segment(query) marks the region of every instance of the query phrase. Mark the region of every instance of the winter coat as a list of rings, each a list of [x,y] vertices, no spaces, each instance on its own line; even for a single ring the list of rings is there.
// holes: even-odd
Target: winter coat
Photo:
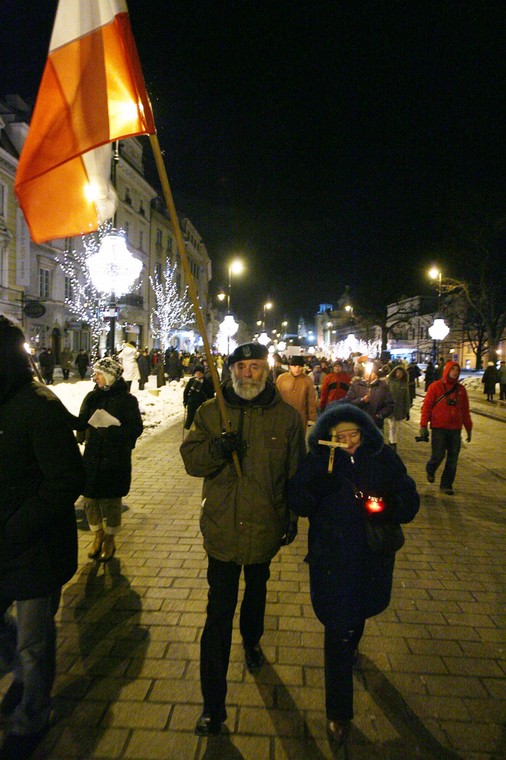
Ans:
[[[137,439],[142,433],[143,425],[136,397],[128,392],[126,383],[121,376],[109,389],[102,389],[97,386],[87,394],[82,403],[77,424],[78,433],[77,438],[80,443],[85,442],[85,449],[83,459],[86,471],[86,483],[83,495],[89,498],[116,498],[128,494],[131,482],[131,454]],[[97,409],[103,409],[120,421],[121,425],[99,428],[87,425],[89,419]]]
[[[472,430],[472,422],[469,411],[469,402],[466,389],[458,382],[449,382],[449,372],[454,365],[460,367],[457,362],[450,361],[445,366],[442,379],[436,380],[430,385],[424,398],[419,427],[426,428],[430,422],[431,428],[454,430],[461,430],[463,425],[468,433]],[[438,401],[441,396],[454,387],[454,392]]]
[[[214,393],[213,386],[206,379],[200,380],[192,376],[185,387],[183,394],[183,403],[187,411],[184,427],[189,430],[191,427],[197,409],[207,400],[213,397]]]
[[[241,399],[234,393],[231,381],[222,385],[228,418],[232,421],[232,430],[239,432],[244,445],[240,458],[242,477],[238,478],[233,463],[222,458],[213,447],[213,440],[220,437],[222,428],[217,400],[213,399],[200,406],[195,415],[193,427],[179,449],[188,475],[204,478],[200,522],[206,552],[218,560],[246,565],[268,562],[278,551],[289,520],[286,498],[286,480],[294,474],[305,451],[304,433],[298,413],[283,401],[273,385],[268,383],[260,395],[248,402]]]
[[[316,420],[316,399],[314,387],[312,380],[306,375],[302,374],[295,377],[290,371],[280,374],[276,381],[276,386],[284,401],[288,403],[298,411],[305,430],[308,422]]]
[[[498,372],[495,365],[491,364],[485,368],[482,378],[482,382],[484,385],[484,393],[489,394],[495,394],[496,390],[496,385],[498,381]]]
[[[122,376],[125,381],[133,381],[139,379],[140,375],[137,359],[139,353],[135,347],[127,343],[118,354],[117,357],[118,361],[123,365],[123,374]]]
[[[70,370],[72,366],[72,351],[65,349],[61,353],[60,359],[61,361],[61,367],[66,370]]]
[[[388,417],[393,413],[394,400],[385,379],[375,379],[371,384],[362,378],[355,378],[352,382],[344,400],[343,401],[354,405],[366,412],[381,430],[383,427],[384,419]],[[368,395],[369,397],[368,402],[363,399]]]
[[[350,386],[351,378],[349,374],[345,372],[336,373],[332,372],[325,377],[322,387],[320,401],[320,407],[322,411],[332,402],[344,398]]]
[[[46,387],[31,379],[31,373],[5,396],[0,387],[0,598],[7,600],[22,600],[47,596],[58,589],[73,576],[77,568],[77,531],[74,504],[84,485],[84,470],[78,447],[72,431],[69,414],[59,399]]]
[[[174,350],[168,350],[165,355],[165,371],[169,377],[169,381],[175,380],[179,380],[183,377],[184,373],[183,367],[179,358],[178,353]]]
[[[83,353],[78,353],[75,360],[75,365],[78,369],[78,370],[84,374],[89,365],[89,358],[87,352]]]
[[[387,383],[393,398],[394,403],[393,416],[395,420],[403,420],[409,418],[409,414],[411,402],[408,385],[408,376],[407,371],[400,365],[393,368],[389,374],[387,379]],[[402,371],[403,375],[401,379],[397,379],[396,374],[398,370]]]
[[[45,350],[40,353],[39,358],[39,363],[43,374],[47,373],[49,374],[53,372],[55,367],[55,356],[51,350]]]
[[[149,379],[150,371],[150,364],[149,357],[144,354],[142,354],[137,358],[137,362],[139,370],[139,381],[142,383],[147,383]]]
[[[414,483],[401,460],[383,441],[383,436],[368,415],[350,404],[339,403],[331,406],[319,418],[309,438],[310,449],[294,477],[288,482],[288,505],[295,514],[309,517],[308,554],[305,560],[309,563],[311,599],[316,616],[324,625],[334,628],[350,628],[385,609],[390,601],[395,554],[382,555],[370,550],[366,538],[365,519],[384,519],[399,523],[411,522],[419,508],[419,497]],[[328,473],[329,449],[317,441],[331,438],[330,429],[341,421],[353,422],[361,428],[363,437],[361,444],[352,456],[340,449],[336,448],[332,474]],[[355,495],[357,488],[365,495],[382,496],[387,504],[381,516],[366,517],[362,503]]]

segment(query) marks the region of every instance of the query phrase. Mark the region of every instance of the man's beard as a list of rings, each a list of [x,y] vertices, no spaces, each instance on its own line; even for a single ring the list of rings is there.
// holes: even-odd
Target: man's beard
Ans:
[[[232,382],[234,391],[236,395],[245,400],[251,400],[257,397],[264,390],[266,383],[266,376],[260,380],[256,381],[252,379],[237,379],[232,372]]]

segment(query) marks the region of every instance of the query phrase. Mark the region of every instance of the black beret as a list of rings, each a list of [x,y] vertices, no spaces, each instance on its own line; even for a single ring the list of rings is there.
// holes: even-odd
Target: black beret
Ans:
[[[305,365],[304,357],[295,355],[290,358],[289,363],[290,366],[300,366],[304,367]]]
[[[263,360],[267,359],[268,355],[267,347],[258,343],[252,342],[239,345],[230,355],[228,359],[228,365],[230,366],[238,361],[249,360]]]

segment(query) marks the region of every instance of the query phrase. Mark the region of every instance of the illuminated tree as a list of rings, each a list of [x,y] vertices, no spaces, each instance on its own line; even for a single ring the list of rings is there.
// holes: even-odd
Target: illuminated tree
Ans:
[[[174,330],[193,324],[193,316],[191,310],[191,305],[187,298],[187,288],[180,298],[176,275],[177,265],[172,266],[167,258],[165,269],[161,278],[156,270],[154,276],[149,278],[151,286],[155,295],[155,306],[150,317],[150,325],[153,337],[159,339],[163,352],[168,348],[171,334]]]
[[[92,362],[99,358],[99,343],[101,334],[108,326],[103,317],[108,304],[108,294],[100,293],[93,285],[88,266],[88,259],[99,250],[104,235],[110,231],[111,223],[101,226],[97,233],[82,236],[82,249],[72,249],[68,246],[58,260],[65,275],[69,281],[69,286],[65,300],[71,314],[89,325],[91,334],[91,354]]]

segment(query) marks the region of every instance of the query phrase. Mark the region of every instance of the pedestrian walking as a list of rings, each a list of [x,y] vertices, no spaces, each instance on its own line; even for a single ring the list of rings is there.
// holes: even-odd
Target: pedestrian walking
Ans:
[[[408,386],[410,402],[410,406],[412,405],[416,395],[416,388],[419,382],[419,378],[422,374],[420,369],[414,359],[412,359],[407,368],[408,380]]]
[[[351,377],[348,373],[344,371],[343,363],[340,361],[335,361],[331,372],[325,377],[323,382],[320,400],[320,411],[324,411],[329,404],[345,397],[349,389]]]
[[[263,634],[267,582],[270,575],[270,562],[282,545],[292,543],[297,531],[296,518],[288,512],[285,495],[287,478],[294,474],[305,450],[303,430],[299,414],[281,398],[275,387],[266,380],[269,372],[267,348],[257,343],[247,343],[238,346],[229,357],[231,380],[222,384],[223,398],[233,431],[224,433],[217,398],[207,402],[197,409],[192,428],[180,448],[186,471],[191,475],[204,478],[200,525],[208,558],[207,576],[209,585],[207,615],[201,642],[200,676],[204,705],[195,729],[197,735],[218,735],[226,718],[227,675],[230,653],[234,613],[236,609],[240,574],[244,571],[245,588],[240,613],[240,630],[243,642],[246,666],[251,673],[257,672],[265,662],[260,643]],[[237,452],[243,473],[240,479],[232,461],[233,452]]]
[[[135,380],[139,380],[140,376],[139,367],[137,361],[139,353],[134,343],[130,341],[124,343],[122,350],[118,353],[117,358],[123,368],[123,373],[122,380],[126,383],[128,391],[131,391],[132,382]]]
[[[147,348],[144,348],[140,355],[138,356],[137,361],[139,372],[139,381],[138,379],[139,391],[144,390],[145,386],[149,381],[150,369],[150,360]]]
[[[75,364],[78,370],[81,380],[85,380],[86,373],[90,363],[88,353],[84,349],[80,349],[76,357]]]
[[[317,410],[320,406],[320,399],[322,387],[324,380],[328,373],[322,370],[322,366],[320,362],[316,361],[313,365],[312,371],[308,373],[308,377],[312,380],[314,387]]]
[[[392,414],[394,406],[393,398],[385,379],[379,377],[381,362],[366,362],[363,372],[363,376],[353,378],[343,402],[351,403],[366,412],[373,420],[379,429],[383,430],[384,420]]]
[[[442,379],[434,381],[429,387],[423,402],[420,421],[420,434],[417,439],[424,442],[429,442],[428,424],[431,428],[431,442],[432,454],[426,465],[427,481],[434,483],[436,470],[446,457],[446,461],[440,482],[440,490],[449,496],[454,494],[453,487],[461,445],[461,431],[464,426],[467,432],[467,442],[471,442],[472,428],[467,391],[459,382],[460,366],[457,362],[448,361],[444,369]]]
[[[304,431],[307,430],[308,425],[313,425],[316,419],[316,400],[313,382],[304,372],[305,363],[303,357],[299,356],[292,356],[289,360],[289,371],[279,375],[276,381],[276,386],[282,398],[297,410],[302,421]]]
[[[203,403],[213,397],[214,393],[212,382],[205,378],[205,369],[203,365],[199,364],[194,364],[193,378],[190,378],[183,391],[183,402],[186,412],[186,417],[184,427],[186,430],[190,430],[197,410]]]
[[[411,401],[408,383],[409,383],[408,372],[400,365],[394,367],[388,376],[387,383],[393,398],[393,412],[390,416],[386,418],[389,445],[396,451],[397,449],[397,440],[399,427],[402,420],[409,420],[410,416]]]
[[[309,451],[294,477],[288,482],[288,505],[295,514],[309,518],[309,540],[307,560],[309,567],[311,600],[315,614],[324,627],[324,666],[327,731],[330,740],[337,748],[347,740],[353,716],[353,665],[358,656],[358,648],[367,619],[380,613],[388,607],[391,595],[395,555],[392,550],[381,553],[367,541],[367,523],[384,526],[410,522],[419,510],[419,499],[414,482],[399,457],[384,443],[382,435],[368,414],[345,402],[331,405],[319,418],[309,437]]]
[[[0,674],[13,673],[13,679],[0,704],[0,717],[6,725],[0,756],[12,760],[22,760],[30,756],[48,728],[56,663],[56,632],[54,617],[59,605],[62,586],[73,576],[77,568],[77,531],[74,504],[84,486],[84,469],[67,410],[52,392],[33,379],[23,333],[5,317],[0,316],[0,645]],[[16,616],[11,615],[11,606],[16,603]]]
[[[506,400],[506,361],[502,360],[500,364],[498,372],[498,376],[500,387],[500,400]]]
[[[55,357],[51,348],[43,347],[39,355],[39,362],[41,373],[45,383],[48,385],[53,384],[53,380],[55,365]]]
[[[165,372],[168,376],[169,382],[174,381],[179,381],[184,375],[184,370],[178,354],[175,348],[171,347],[166,350],[164,363],[165,367]]]
[[[94,364],[95,388],[84,397],[76,424],[78,442],[86,444],[83,459],[86,472],[86,481],[83,493],[85,501],[85,513],[94,538],[88,557],[107,563],[113,556],[116,550],[114,538],[121,526],[121,499],[129,492],[131,481],[131,463],[132,451],[143,429],[137,398],[128,391],[127,383],[122,379],[123,367],[113,359],[105,357]]]
[[[429,361],[426,366],[424,377],[424,389],[426,393],[428,388],[435,378],[435,368],[433,362]]]
[[[63,350],[61,351],[60,360],[63,378],[65,381],[69,379],[70,370],[72,367],[72,362],[73,356],[72,352],[68,346],[65,346]]]
[[[496,386],[499,380],[499,375],[495,363],[491,361],[489,361],[482,377],[482,382],[484,386],[484,392],[487,397],[486,401],[493,401],[496,390]]]

